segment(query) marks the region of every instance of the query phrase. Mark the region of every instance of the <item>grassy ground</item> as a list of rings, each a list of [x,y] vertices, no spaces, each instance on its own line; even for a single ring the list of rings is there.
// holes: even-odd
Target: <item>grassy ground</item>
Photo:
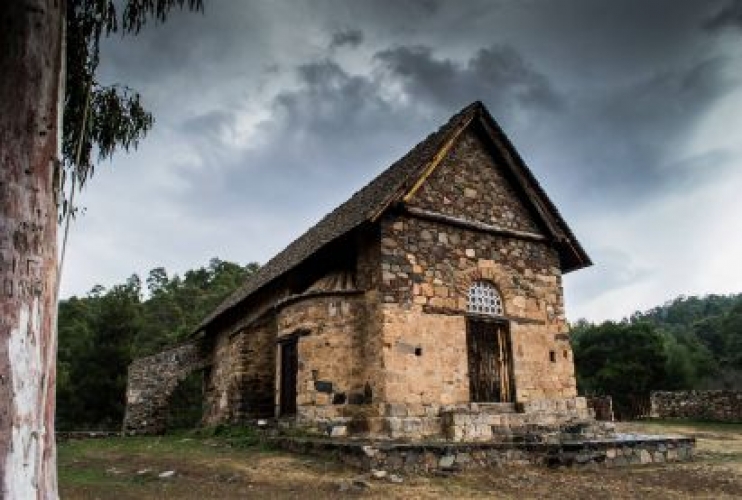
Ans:
[[[404,483],[363,479],[368,486],[354,487],[353,482],[361,473],[325,459],[292,455],[252,445],[250,439],[200,438],[173,436],[158,438],[117,438],[66,442],[59,445],[59,470],[62,499],[138,499],[195,499],[290,498],[313,499],[355,496],[370,498],[565,498],[702,498],[717,499],[742,497],[742,425],[654,422],[621,424],[619,430],[626,432],[693,435],[697,438],[697,458],[691,463],[638,466],[619,469],[582,470],[509,467],[486,471],[465,472],[449,478],[422,476],[403,477]],[[161,473],[173,471],[171,477],[159,478]]]

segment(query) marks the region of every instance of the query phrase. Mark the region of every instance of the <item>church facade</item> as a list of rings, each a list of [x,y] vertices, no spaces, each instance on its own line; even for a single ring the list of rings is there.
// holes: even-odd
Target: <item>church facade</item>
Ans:
[[[591,265],[589,258],[551,201],[486,108],[478,102],[468,106],[266,264],[199,325],[196,338],[205,357],[204,424],[235,423],[274,417],[336,436],[348,435],[413,439],[440,437],[455,440],[484,440],[537,428],[560,428],[592,420],[584,399],[577,396],[573,361],[563,303],[562,274]]]

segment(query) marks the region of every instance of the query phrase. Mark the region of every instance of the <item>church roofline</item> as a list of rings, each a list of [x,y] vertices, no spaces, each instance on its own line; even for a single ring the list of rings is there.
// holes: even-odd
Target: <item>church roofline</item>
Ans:
[[[567,272],[591,265],[590,259],[555,207],[495,120],[480,101],[476,101],[463,109],[436,131],[430,135],[341,205],[327,215],[264,265],[202,321],[196,332],[203,330],[216,319],[246,300],[254,293],[297,266],[322,248],[366,222],[376,220],[397,202],[409,200],[428,176],[437,168],[460,134],[474,122],[480,123],[505,161],[507,167],[535,213],[548,231],[548,236],[559,252],[562,271]]]

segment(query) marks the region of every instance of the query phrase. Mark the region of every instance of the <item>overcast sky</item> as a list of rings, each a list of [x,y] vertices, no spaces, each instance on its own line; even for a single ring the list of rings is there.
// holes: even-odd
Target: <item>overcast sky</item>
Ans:
[[[380,0],[248,1],[206,0],[205,14],[176,13],[163,26],[148,28],[137,37],[115,38],[104,46],[102,80],[124,83],[138,90],[156,118],[155,128],[135,152],[102,165],[80,200],[87,212],[73,226],[63,278],[63,296],[86,294],[95,284],[109,286],[158,266],[177,273],[206,264],[212,256],[244,263],[266,261],[459,110],[474,100],[484,101],[575,232],[595,264],[564,278],[568,318],[617,319],[683,294],[742,293],[742,1],[618,0],[546,0],[496,1]]]

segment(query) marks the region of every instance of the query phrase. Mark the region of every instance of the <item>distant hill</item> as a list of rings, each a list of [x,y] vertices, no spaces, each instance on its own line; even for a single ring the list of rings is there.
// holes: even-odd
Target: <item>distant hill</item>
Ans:
[[[609,394],[620,399],[654,390],[705,389],[742,389],[742,294],[680,297],[644,312],[638,312],[620,321],[595,324],[581,319],[572,326],[572,339],[579,387],[582,393]]]

